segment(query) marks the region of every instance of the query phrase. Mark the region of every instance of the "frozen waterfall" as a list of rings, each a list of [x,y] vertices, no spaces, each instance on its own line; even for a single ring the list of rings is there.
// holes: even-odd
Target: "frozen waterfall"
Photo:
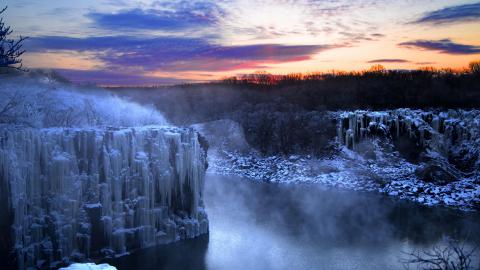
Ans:
[[[204,210],[202,197],[205,168],[205,154],[199,143],[197,133],[192,130],[172,127],[148,126],[136,128],[55,128],[37,129],[8,126],[0,129],[0,190],[1,225],[11,227],[11,236],[8,240],[13,248],[20,269],[36,266],[43,267],[54,267],[61,262],[80,261],[88,258],[123,255],[133,250],[197,236],[208,232],[208,220]]]
[[[397,138],[401,136],[406,136],[414,141],[419,147],[430,147],[437,151],[444,153],[448,152],[453,145],[465,143],[479,145],[480,127],[480,111],[473,110],[469,111],[457,110],[452,110],[440,112],[404,109],[396,109],[398,110],[376,111],[358,111],[341,113],[338,118],[337,131],[337,137],[339,142],[350,148],[355,148],[355,144],[359,142],[363,139],[370,136],[381,136],[393,138]]]
[[[364,111],[344,112],[337,115],[337,141],[351,149],[355,149],[359,143],[369,137],[383,137],[394,141],[403,137],[413,142],[415,147],[422,151],[425,157],[435,161],[437,167],[447,171],[453,178],[472,177],[479,180],[480,174],[480,110],[462,110],[430,111],[406,109],[396,109],[398,110],[374,111]]]

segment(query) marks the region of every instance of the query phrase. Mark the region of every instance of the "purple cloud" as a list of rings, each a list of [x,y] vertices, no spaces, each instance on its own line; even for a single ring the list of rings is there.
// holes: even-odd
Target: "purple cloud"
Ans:
[[[480,46],[464,44],[457,43],[453,42],[449,39],[442,39],[440,40],[418,40],[400,43],[397,45],[409,48],[416,48],[426,50],[436,51],[447,54],[461,55],[464,54],[480,54]]]
[[[126,36],[78,38],[45,36],[30,39],[26,45],[28,50],[36,52],[53,51],[88,51],[95,55],[111,69],[121,69],[125,67],[139,67],[146,71],[158,70],[165,71],[225,71],[246,68],[264,68],[266,64],[308,60],[313,55],[321,51],[336,48],[330,45],[292,45],[270,44],[235,46],[225,46],[213,44],[204,39],[171,37],[151,38],[142,38]]]
[[[42,37],[34,37],[28,40],[25,45],[28,51],[34,52],[57,51],[76,51],[83,52],[88,51],[96,54],[98,58],[108,63],[130,64],[137,66],[154,66],[172,62],[178,60],[186,60],[195,56],[200,52],[208,49],[212,46],[203,39],[166,37],[158,38],[146,38],[126,36],[98,37],[77,38],[58,36],[44,36]]]
[[[478,3],[452,6],[426,13],[422,17],[415,21],[415,23],[448,23],[469,21],[480,20],[480,2]]]
[[[86,15],[91,19],[96,26],[112,30],[124,29],[135,30],[176,30],[201,27],[214,25],[217,21],[217,16],[222,12],[216,4],[207,2],[192,2],[186,1],[174,6],[168,6],[168,3],[164,3],[157,9],[133,9],[120,11],[116,13],[107,13],[93,12]]]
[[[62,69],[56,69],[61,75],[68,79],[72,82],[82,84],[89,83],[99,85],[118,85],[127,86],[150,85],[155,85],[176,84],[190,82],[187,80],[180,80],[172,78],[161,78],[157,77],[131,74],[121,72],[97,70],[84,70]]]
[[[366,63],[409,63],[410,61],[403,59],[374,59],[376,60],[371,60]]]

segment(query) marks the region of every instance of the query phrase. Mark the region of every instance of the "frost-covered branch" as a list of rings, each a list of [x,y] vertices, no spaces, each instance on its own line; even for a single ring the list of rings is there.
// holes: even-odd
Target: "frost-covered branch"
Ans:
[[[101,126],[122,126],[161,125],[167,124],[166,120],[157,110],[134,103],[109,94],[99,89],[92,89],[91,93],[87,94],[72,86],[43,80],[43,77],[33,78],[25,76],[0,79],[0,117],[0,124],[12,124],[36,127],[78,127]]]
[[[2,18],[0,18],[0,68],[11,68],[19,70],[23,70],[23,66],[21,56],[26,52],[23,48],[23,42],[28,38],[20,36],[17,40],[9,38],[13,31],[10,26],[6,26]],[[0,10],[0,14],[6,11],[7,7]]]
[[[406,256],[403,260],[406,269],[410,269],[410,266],[414,266],[418,269],[427,270],[469,270],[480,269],[479,267],[475,268],[472,264],[472,258],[476,252],[476,248],[468,248],[461,242],[450,240],[447,245],[443,247],[439,246],[435,246],[429,250],[423,251],[416,250],[406,254]]]
[[[4,100],[4,104],[0,104],[0,118],[5,115],[10,111],[16,107],[18,106],[21,101],[21,95],[18,93],[20,92],[15,92],[11,97],[7,98]]]

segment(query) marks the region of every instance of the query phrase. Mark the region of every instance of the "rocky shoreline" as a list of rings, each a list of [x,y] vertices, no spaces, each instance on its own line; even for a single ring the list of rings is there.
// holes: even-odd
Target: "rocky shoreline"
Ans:
[[[414,173],[418,166],[406,163],[401,163],[387,167],[380,168],[374,164],[358,164],[353,154],[349,157],[344,155],[329,159],[319,159],[309,156],[293,156],[286,158],[277,156],[269,157],[262,157],[254,153],[248,155],[232,152],[224,151],[209,157],[209,166],[208,173],[226,175],[231,174],[241,176],[256,181],[263,181],[284,184],[319,184],[327,186],[358,191],[376,192],[412,201],[429,206],[442,205],[466,211],[476,211],[480,209],[480,184],[472,178],[467,178],[443,185],[421,181]],[[347,152],[351,150],[343,150]]]

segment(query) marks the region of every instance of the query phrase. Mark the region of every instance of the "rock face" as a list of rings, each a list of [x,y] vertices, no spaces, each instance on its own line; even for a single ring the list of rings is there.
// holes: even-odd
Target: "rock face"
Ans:
[[[205,166],[205,154],[198,142],[197,133],[192,130],[169,127],[148,126],[139,128],[63,129],[31,129],[7,127],[0,130],[0,201],[2,229],[10,228],[12,233],[0,232],[11,237],[2,237],[2,246],[10,245],[20,269],[31,267],[55,267],[59,262],[80,261],[93,257],[116,256],[125,254],[132,250],[194,237],[208,232],[208,219],[203,207],[203,193]]]
[[[416,169],[415,174],[422,180],[426,182],[430,182],[441,185],[444,185],[454,181],[460,179],[459,175],[453,171],[449,170],[449,166],[440,166],[439,164],[431,163],[423,164],[423,165]]]
[[[428,144],[440,151],[448,151],[450,146],[457,143],[461,143],[465,140],[475,142],[480,131],[480,111],[473,110],[471,111],[453,110],[442,112],[431,112],[419,110],[403,109],[379,111],[358,111],[341,113],[338,118],[337,131],[337,135],[340,142],[346,145],[350,148],[354,148],[357,142],[369,136],[388,136],[392,138],[397,138],[404,135],[414,139],[419,146],[424,146]]]
[[[359,142],[369,137],[382,137],[397,141],[403,138],[410,140],[416,148],[431,160],[435,161],[437,165],[427,164],[424,171],[418,173],[423,176],[430,175],[444,176],[451,175],[446,178],[454,175],[459,176],[480,176],[480,111],[476,110],[465,111],[461,110],[437,111],[428,111],[405,109],[384,111],[360,111],[339,113],[337,125],[337,138],[340,143],[351,149],[355,149]],[[443,168],[444,174],[435,168],[439,166],[453,166],[449,168]]]
[[[208,142],[209,146],[214,149],[223,149],[245,153],[251,150],[251,148],[248,143],[245,139],[244,131],[241,125],[231,120],[227,119],[218,120],[204,123],[195,124],[190,126],[204,136]]]

